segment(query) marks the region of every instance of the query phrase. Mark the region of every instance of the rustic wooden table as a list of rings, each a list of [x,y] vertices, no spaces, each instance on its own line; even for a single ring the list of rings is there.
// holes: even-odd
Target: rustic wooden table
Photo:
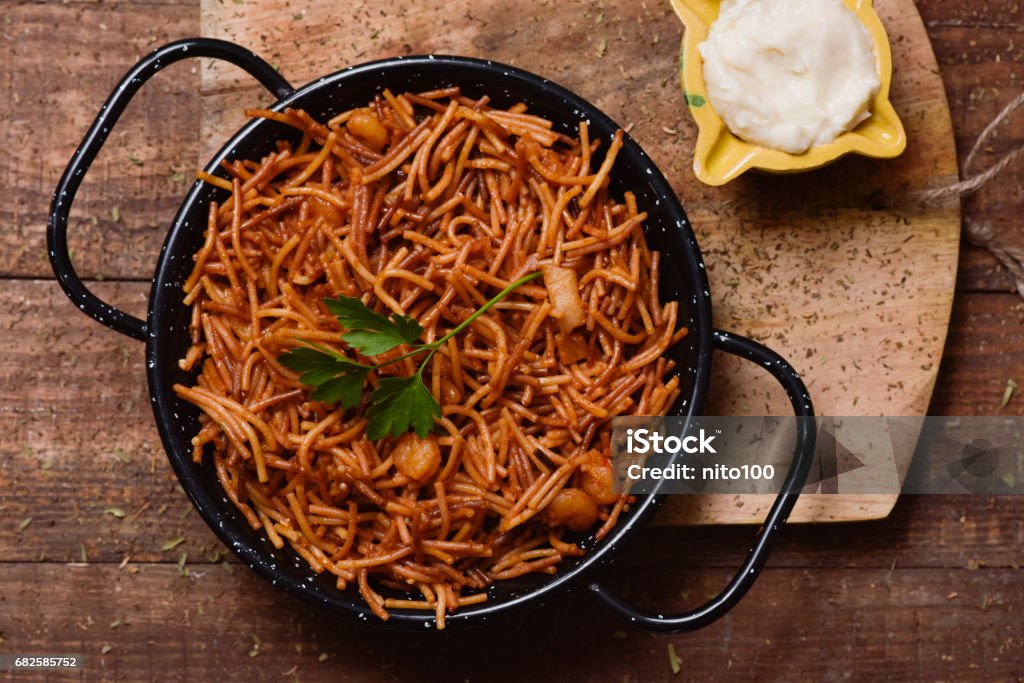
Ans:
[[[395,634],[353,625],[316,612],[272,589],[231,558],[192,510],[166,464],[147,405],[142,348],[92,323],[70,306],[51,277],[44,246],[44,226],[52,187],[94,112],[128,64],[157,44],[200,32],[198,0],[24,2],[4,0],[0,2],[1,176],[6,200],[0,204],[0,541],[0,653],[79,652],[87,657],[84,672],[35,676],[39,680],[234,680],[271,681],[457,679],[673,680],[667,649],[672,644],[683,663],[677,679],[736,678],[992,679],[1024,676],[1024,504],[1016,498],[906,496],[884,522],[789,528],[757,586],[730,616],[697,634],[658,637],[626,626],[579,594],[562,596],[530,616],[469,633]],[[108,300],[141,314],[163,229],[199,160],[199,69],[185,65],[158,77],[133,104],[87,182],[76,210],[76,264]],[[1022,414],[1024,399],[1016,396],[999,408],[1008,379],[1024,380],[1024,309],[1008,277],[986,252],[963,246],[953,319],[931,415]],[[1014,0],[979,2],[924,0],[919,3],[946,83],[961,155],[992,116],[1024,87],[1024,9]],[[647,529],[601,578],[641,603],[676,611],[717,590],[747,549],[750,527]],[[1019,230],[1022,163],[963,205],[965,218]],[[1024,143],[1024,123],[1004,127],[993,153]],[[679,26],[666,19],[662,39],[677,41]],[[32,676],[0,673],[0,679],[27,680]]]

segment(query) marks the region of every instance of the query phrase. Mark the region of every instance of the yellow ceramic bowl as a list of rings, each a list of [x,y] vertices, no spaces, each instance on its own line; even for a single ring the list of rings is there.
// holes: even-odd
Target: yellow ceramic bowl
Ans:
[[[753,168],[779,173],[799,172],[823,166],[848,153],[856,153],[875,158],[890,158],[900,155],[906,147],[905,131],[889,99],[892,76],[892,62],[890,46],[885,30],[870,0],[843,0],[864,24],[873,39],[881,87],[871,107],[871,116],[852,130],[841,135],[831,143],[813,147],[803,154],[792,154],[760,146],[742,139],[732,133],[711,105],[704,82],[702,59],[697,46],[707,38],[709,28],[718,16],[720,0],[671,0],[673,7],[686,27],[680,53],[680,70],[684,96],[699,129],[694,158],[694,170],[700,180],[710,185],[722,185]]]

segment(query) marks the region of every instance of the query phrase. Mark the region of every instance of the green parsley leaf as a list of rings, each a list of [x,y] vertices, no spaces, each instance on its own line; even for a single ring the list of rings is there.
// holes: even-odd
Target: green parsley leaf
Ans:
[[[324,299],[324,303],[347,332],[341,336],[349,345],[365,355],[370,356],[382,354],[402,344],[414,344],[423,332],[421,325],[412,317],[405,315],[393,315],[389,318],[368,308],[360,299],[341,296],[335,299]]]
[[[327,403],[336,403],[340,401],[343,407],[347,409],[353,408],[359,404],[368,373],[370,369],[354,367],[341,370],[337,376],[322,383],[310,393],[311,400]]]
[[[440,406],[425,386],[419,373],[406,377],[390,377],[382,379],[379,386],[371,396],[371,406],[367,413],[366,437],[372,441],[388,436],[399,436],[412,428],[420,438],[425,438],[433,427],[434,419],[441,416]]]
[[[313,348],[291,348],[279,357],[279,361],[288,369],[301,373],[300,380],[303,384],[316,386],[334,377],[336,373],[344,364],[340,362],[333,356]]]
[[[286,367],[296,372],[301,372],[300,380],[304,385],[316,387],[310,395],[311,400],[333,403],[340,401],[345,409],[352,408],[359,404],[365,382],[371,367],[356,362],[330,349],[314,344],[314,348],[298,348],[290,349],[280,356],[279,361]]]
[[[393,333],[389,330],[372,331],[368,330],[353,330],[342,335],[342,337],[349,345],[365,355],[371,356],[382,354],[404,343],[408,343],[405,338]]]

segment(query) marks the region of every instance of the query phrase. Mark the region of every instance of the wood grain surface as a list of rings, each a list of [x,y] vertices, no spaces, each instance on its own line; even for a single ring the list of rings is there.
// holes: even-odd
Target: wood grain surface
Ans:
[[[0,145],[0,175],[10,198],[0,206],[0,513],[0,653],[83,652],[87,669],[73,675],[0,673],[0,681],[170,681],[245,680],[258,681],[533,680],[632,681],[732,679],[1013,680],[1024,672],[1023,578],[1024,506],[1016,497],[906,496],[885,521],[789,527],[760,581],[736,611],[694,635],[654,636],[624,625],[578,594],[565,595],[523,618],[476,632],[399,636],[338,621],[283,596],[233,561],[191,509],[166,464],[146,402],[142,347],[94,324],[70,305],[51,278],[44,248],[45,217],[52,188],[96,109],[130,63],[159,42],[200,33],[200,9],[196,0],[98,3],[0,1]],[[185,187],[175,174],[189,174],[201,158],[200,68],[181,63],[159,76],[130,108],[83,189],[71,226],[76,262],[101,295],[137,314],[141,312],[163,231]],[[1008,379],[1024,380],[1024,311],[1008,277],[985,251],[963,245],[952,322],[929,414],[945,415],[1023,414],[1020,394],[999,408]],[[988,121],[1021,90],[1024,10],[1016,1],[966,2],[924,0],[919,3],[949,100],[960,155]],[[636,601],[668,610],[691,605],[722,584],[749,546],[750,527],[646,529],[598,578]],[[965,220],[1019,225],[1020,165],[964,205]],[[1000,130],[992,155],[1024,141],[1024,124],[1015,121]],[[592,22],[575,37],[582,43],[595,29],[599,3],[580,2]],[[675,25],[647,0],[667,42]],[[611,41],[605,59],[629,60],[631,53]],[[683,660],[678,676],[669,669],[669,643]],[[186,540],[169,551],[160,549],[178,537]]]
[[[667,3],[539,3],[527,0],[500,3],[400,1],[381,14],[369,0],[342,6],[324,3],[297,12],[289,0],[248,0],[243,9],[217,0],[203,1],[203,33],[252,46],[297,85],[347,66],[399,54],[455,53],[507,62],[555,79],[591,101],[627,128],[668,177],[695,227],[708,270],[716,327],[750,336],[784,353],[804,377],[820,415],[924,415],[937,374],[954,291],[960,227],[959,203],[955,199],[936,207],[923,207],[913,193],[957,181],[952,123],[929,39],[912,0],[880,0],[876,3],[893,45],[894,75],[891,98],[907,129],[908,150],[901,158],[885,162],[849,157],[817,173],[781,177],[750,173],[719,189],[697,183],[691,169],[696,127],[682,104],[676,64],[681,29]],[[706,415],[789,414],[784,392],[756,365],[717,354]],[[267,97],[259,85],[230,65],[209,61],[202,64],[202,138],[209,154],[240,124],[244,107]],[[656,518],[659,524],[759,523],[772,502],[772,496],[673,497]],[[791,518],[794,522],[868,519],[886,516],[895,502],[895,495],[824,495],[802,497]],[[319,47],[312,50],[289,49],[300,40]],[[545,50],[529,49],[540,41]]]

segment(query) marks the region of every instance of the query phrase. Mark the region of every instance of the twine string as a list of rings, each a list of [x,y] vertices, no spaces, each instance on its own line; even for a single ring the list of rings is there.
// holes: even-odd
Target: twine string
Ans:
[[[974,143],[966,157],[961,170],[962,180],[945,186],[916,193],[917,197],[926,204],[936,204],[953,197],[960,199],[972,194],[986,185],[1024,154],[1024,144],[1004,154],[986,169],[972,175],[970,172],[978,158],[1001,124],[1024,106],[1024,91],[1009,102],[983,130]],[[1024,248],[1007,242],[996,228],[989,223],[964,218],[964,224],[969,242],[988,250],[1008,270],[1015,281],[1018,294],[1024,299]]]
[[[1003,155],[1000,159],[983,171],[972,175],[970,171],[979,154],[991,139],[1000,125],[1024,105],[1024,91],[1006,105],[1000,112],[984,129],[974,143],[965,160],[961,172],[964,180],[941,187],[919,193],[920,199],[928,203],[934,203],[952,196],[964,197],[975,192],[1001,173],[1008,166],[1024,154],[1024,146],[1018,147]]]

